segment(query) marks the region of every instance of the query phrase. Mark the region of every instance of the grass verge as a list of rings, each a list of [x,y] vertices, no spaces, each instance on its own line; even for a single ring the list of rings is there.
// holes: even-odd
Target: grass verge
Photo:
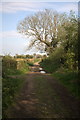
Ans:
[[[6,112],[6,111],[8,108],[13,102],[15,96],[18,92],[22,85],[23,81],[22,79],[16,78],[9,78],[5,77],[7,78],[3,79],[3,82],[2,89],[3,87],[2,92],[3,96],[2,97],[3,101],[2,102],[2,108],[3,116],[2,114],[3,118],[6,118],[7,117]]]
[[[29,65],[27,64],[26,63],[25,67],[22,68],[18,70],[15,68],[5,68],[5,66],[3,66],[2,72],[2,76],[5,77],[11,75],[19,75],[27,73],[29,70]]]
[[[2,116],[3,118],[7,118],[7,113],[6,112],[9,106],[10,107],[11,105],[14,101],[15,96],[16,96],[23,85],[24,81],[24,78],[22,77],[16,77],[16,75],[20,75],[19,76],[24,74],[28,72],[29,71],[29,67],[30,66],[26,65],[24,67],[19,70],[12,68],[5,68],[5,66],[3,66],[2,77],[3,77],[2,80],[2,84],[3,82],[2,87],[2,95],[3,93],[2,97],[3,101],[2,102]],[[13,76],[15,77],[10,77]]]
[[[73,95],[77,98],[80,98],[80,91],[78,81],[78,72],[74,72],[68,71],[62,72],[58,71],[52,74],[56,79],[57,77],[57,80],[67,88],[72,94]]]

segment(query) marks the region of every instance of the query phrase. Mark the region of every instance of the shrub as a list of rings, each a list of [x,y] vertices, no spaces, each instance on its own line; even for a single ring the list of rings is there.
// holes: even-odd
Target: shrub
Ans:
[[[55,71],[62,65],[61,60],[61,59],[63,56],[64,52],[62,46],[61,48],[57,48],[56,51],[51,54],[48,58],[44,59],[43,60],[40,64],[41,64],[41,65],[45,70],[46,72],[50,72],[51,73]]]

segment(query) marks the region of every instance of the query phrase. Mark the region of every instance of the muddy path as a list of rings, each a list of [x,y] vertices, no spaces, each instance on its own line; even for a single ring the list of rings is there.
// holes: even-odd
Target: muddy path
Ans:
[[[20,92],[16,97],[14,103],[9,109],[7,112],[8,118],[79,118],[79,101],[77,100],[71,95],[70,94],[64,86],[63,86],[49,74],[45,73],[40,73],[39,66],[40,65],[33,65],[35,66],[31,67],[31,72],[23,76],[24,78],[24,84]]]

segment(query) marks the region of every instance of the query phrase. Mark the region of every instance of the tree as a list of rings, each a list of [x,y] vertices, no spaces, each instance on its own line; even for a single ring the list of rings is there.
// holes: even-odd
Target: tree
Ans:
[[[55,12],[52,10],[45,9],[44,11],[41,11],[37,13],[32,16],[27,17],[19,23],[18,27],[17,28],[19,33],[21,33],[25,35],[30,38],[31,38],[31,42],[28,48],[29,49],[34,46],[35,46],[39,49],[43,51],[43,50],[49,52],[47,53],[51,53],[56,48],[59,41],[59,36],[57,36],[59,32],[61,29],[61,25],[67,21],[66,16],[66,14],[59,14],[56,12]]]
[[[78,57],[78,18],[73,11],[70,11],[69,18],[68,16],[68,21],[64,26],[64,28],[66,32],[66,38],[63,44],[65,52],[66,52],[66,61],[69,67],[73,69],[73,66],[76,70],[77,69]]]

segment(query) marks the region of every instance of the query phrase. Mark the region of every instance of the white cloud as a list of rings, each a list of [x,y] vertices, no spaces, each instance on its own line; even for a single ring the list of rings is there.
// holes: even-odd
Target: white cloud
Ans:
[[[10,13],[14,13],[20,11],[35,11],[39,10],[40,6],[39,8],[39,4],[35,3],[31,3],[27,2],[29,3],[25,2],[27,3],[23,2],[12,2],[14,3],[11,2],[9,3],[4,3],[0,4],[0,11],[3,12]],[[2,6],[2,10],[1,8]]]
[[[68,11],[72,10],[76,12],[78,12],[78,4],[76,3],[68,3],[70,4],[65,4],[65,5],[58,9],[58,11],[65,12],[70,12]]]
[[[11,38],[15,37],[13,38],[21,37],[21,34],[20,34],[15,31],[3,31],[5,32],[0,32],[0,38],[3,38],[1,39],[6,38],[10,38],[13,37]]]
[[[61,10],[60,11],[66,12],[70,10],[71,9],[75,11],[77,11],[78,6],[77,3],[71,3],[67,1],[64,6],[55,4],[56,3],[52,4],[49,4],[49,1],[48,3],[46,2],[39,2],[41,3],[37,2],[4,2],[1,4],[0,5],[0,12],[13,13],[15,13],[21,11],[33,11],[31,12],[35,11],[35,12],[41,9],[48,8],[52,8],[57,10],[57,11]]]
[[[11,53],[12,55],[17,53],[20,54],[24,54],[25,53],[25,49],[28,45],[29,44],[29,40],[24,38],[25,37],[15,31],[3,31],[5,32],[1,32],[0,35],[0,54],[7,54]]]

